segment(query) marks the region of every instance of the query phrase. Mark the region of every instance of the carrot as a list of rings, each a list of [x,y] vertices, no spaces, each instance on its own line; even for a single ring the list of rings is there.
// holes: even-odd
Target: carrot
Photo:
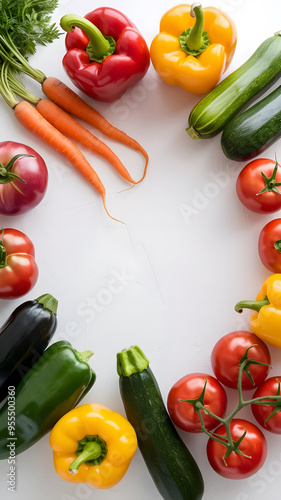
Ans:
[[[101,195],[104,207],[108,215],[115,220],[108,212],[105,201],[106,195],[105,188],[102,183],[96,172],[88,162],[79,149],[74,143],[60,132],[41,115],[31,104],[26,101],[20,101],[14,108],[14,114],[19,123],[29,130],[66,158],[96,189]]]
[[[37,111],[58,130],[65,135],[81,144],[109,161],[120,175],[126,180],[136,185],[139,181],[134,181],[131,177],[128,171],[120,160],[109,147],[96,137],[89,131],[75,120],[63,110],[53,102],[47,99],[40,99],[36,107]]]
[[[99,130],[110,138],[125,144],[129,147],[138,151],[143,155],[146,161],[143,175],[140,181],[145,178],[149,158],[147,153],[137,141],[130,137],[124,132],[110,124],[99,112],[89,105],[66,85],[58,79],[53,77],[47,77],[42,84],[42,90],[47,97],[62,108],[69,113],[91,125]]]

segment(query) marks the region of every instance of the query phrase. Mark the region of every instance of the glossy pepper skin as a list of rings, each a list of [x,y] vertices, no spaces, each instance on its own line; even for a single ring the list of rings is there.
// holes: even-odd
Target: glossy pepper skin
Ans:
[[[91,97],[97,100],[110,103],[120,99],[129,87],[143,78],[149,68],[150,58],[149,50],[145,40],[136,27],[126,16],[116,9],[105,7],[101,7],[89,13],[83,18],[69,14],[60,19],[62,28],[68,31],[65,41],[67,52],[63,59],[63,66],[74,85]],[[113,44],[108,51],[104,44],[103,37],[112,37],[109,42]],[[99,51],[99,63],[92,58],[97,55],[95,51]],[[87,52],[88,46],[92,48]]]
[[[50,435],[50,444],[53,450],[54,466],[58,475],[65,480],[75,483],[86,483],[93,487],[103,489],[109,488],[117,484],[125,474],[137,449],[137,438],[133,428],[126,418],[102,405],[94,403],[82,405],[72,410],[61,418],[54,427]]]
[[[80,402],[95,382],[96,375],[85,360],[90,358],[91,352],[79,353],[66,341],[58,341],[47,348],[43,354],[23,378],[15,390],[15,432],[15,455],[25,451],[51,430],[58,420]],[[0,460],[7,459],[10,455],[8,444],[13,441],[7,424],[9,411],[8,401],[0,410]]]
[[[235,309],[241,313],[243,308],[248,308],[254,310],[249,321],[250,327],[255,334],[265,342],[278,348],[281,348],[281,274],[274,274],[265,280],[260,291],[257,296],[255,301],[247,300],[241,301],[236,304]]]
[[[212,7],[203,8],[200,4],[196,3],[191,5],[187,4],[177,5],[165,13],[160,22],[160,32],[152,41],[150,49],[151,60],[155,69],[163,80],[170,85],[176,85],[193,94],[203,94],[209,92],[217,83],[230,64],[236,48],[237,36],[236,28],[232,20],[220,10]],[[193,30],[194,39],[189,39],[196,22],[196,36]],[[189,33],[185,33],[188,28],[192,28]],[[180,42],[179,36],[183,40],[183,46]]]
[[[22,378],[41,356],[47,347],[55,332],[57,327],[57,308],[58,302],[51,294],[44,294],[36,299],[27,301],[18,306],[12,313],[0,329],[0,402],[7,398],[8,392],[8,386],[17,386]]]

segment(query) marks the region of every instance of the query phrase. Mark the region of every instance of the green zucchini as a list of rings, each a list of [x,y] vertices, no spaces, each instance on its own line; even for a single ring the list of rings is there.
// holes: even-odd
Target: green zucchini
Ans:
[[[227,123],[247,104],[255,97],[263,91],[277,79],[281,70],[281,32],[277,32],[275,35],[265,40],[245,63],[219,83],[213,90],[200,100],[192,110],[189,116],[189,126],[186,130],[193,139],[204,138],[210,138],[216,135],[223,130]]]
[[[201,473],[193,457],[177,432],[167,412],[156,380],[149,366],[149,362],[144,354],[137,345],[117,353],[117,370],[120,377],[120,390],[127,417],[137,434],[139,448],[151,476],[161,496],[166,500],[200,500],[203,495],[204,486]]]
[[[279,87],[263,99],[233,119],[226,125],[221,138],[221,146],[224,153],[228,158],[237,161],[243,161],[251,159],[255,157],[261,153],[281,136],[281,85]]]

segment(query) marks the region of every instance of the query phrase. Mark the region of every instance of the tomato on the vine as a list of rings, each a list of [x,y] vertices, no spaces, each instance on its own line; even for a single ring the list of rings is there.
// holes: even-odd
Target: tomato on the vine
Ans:
[[[258,250],[261,261],[266,268],[273,273],[281,273],[281,218],[278,218],[271,221],[264,226],[260,233],[258,243]]]
[[[243,479],[249,477],[257,472],[261,468],[265,461],[267,453],[267,442],[261,430],[254,424],[246,420],[240,419],[232,419],[230,426],[230,431],[233,441],[236,442],[245,434],[242,440],[239,444],[239,449],[243,454],[236,451],[231,451],[229,455],[224,458],[227,448],[221,443],[210,437],[207,444],[207,456],[210,464],[215,471],[220,475],[229,479]],[[226,437],[226,430],[224,425],[220,425],[215,431],[216,435]]]
[[[210,411],[220,417],[224,416],[227,405],[227,398],[225,390],[217,379],[210,375],[202,373],[191,373],[178,380],[169,391],[167,402],[168,411],[173,422],[180,428],[189,432],[202,432],[202,429],[199,416],[192,403],[179,401],[179,399],[192,400],[199,398],[206,384],[203,400],[204,406]],[[205,427],[210,430],[216,427],[219,422],[215,417],[201,411]]]
[[[48,176],[47,168],[44,160],[35,150],[23,144],[11,141],[0,142],[0,213],[4,215],[14,215],[23,214],[37,205],[41,201],[45,194],[47,188]]]
[[[250,210],[257,213],[272,213],[281,209],[281,192],[277,186],[281,186],[281,168],[277,161],[262,158],[264,159],[259,159],[253,160],[246,165],[239,174],[237,179],[236,188],[238,197],[244,206]]]
[[[234,389],[238,389],[238,379],[239,363],[249,347],[247,358],[263,363],[267,365],[250,364],[247,369],[248,376],[244,371],[242,377],[242,389],[249,390],[259,386],[266,378],[270,369],[271,357],[267,345],[252,332],[240,330],[229,333],[220,338],[213,348],[211,355],[211,362],[214,373],[218,380],[226,386]]]
[[[0,299],[11,299],[19,297],[30,291],[36,283],[38,276],[38,268],[35,259],[35,252],[33,244],[29,238],[25,234],[18,230],[10,228],[0,230]]]
[[[265,429],[273,433],[277,434],[281,434],[281,406],[274,407],[273,405],[252,404],[252,411],[254,416],[260,425]],[[278,394],[280,395],[280,389],[281,377],[270,377],[257,389],[253,396],[253,398],[272,396],[269,400],[274,400],[274,396]]]

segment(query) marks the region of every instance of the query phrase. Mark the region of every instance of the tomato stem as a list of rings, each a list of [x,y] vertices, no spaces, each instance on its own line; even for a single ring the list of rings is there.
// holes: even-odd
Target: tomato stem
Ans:
[[[7,263],[7,254],[6,249],[5,249],[3,240],[4,234],[4,229],[2,228],[0,244],[0,268],[6,267]]]
[[[274,247],[277,251],[277,252],[281,253],[281,239],[275,241],[273,247],[274,245]]]
[[[3,166],[0,162],[0,184],[6,184],[13,181],[15,179],[16,179],[23,183],[27,182],[21,178],[12,171],[13,168],[15,163],[19,158],[24,157],[31,157],[35,158],[35,156],[34,155],[26,154],[18,154],[11,158],[10,160],[6,166]]]
[[[276,176],[278,168],[278,163],[276,158],[276,161],[274,169],[272,173],[271,177],[267,177],[264,173],[265,172],[261,172],[261,174],[264,180],[265,184],[265,186],[257,195],[263,194],[263,193],[272,191],[281,194],[281,192],[276,188],[281,185],[281,183],[276,181]]]

